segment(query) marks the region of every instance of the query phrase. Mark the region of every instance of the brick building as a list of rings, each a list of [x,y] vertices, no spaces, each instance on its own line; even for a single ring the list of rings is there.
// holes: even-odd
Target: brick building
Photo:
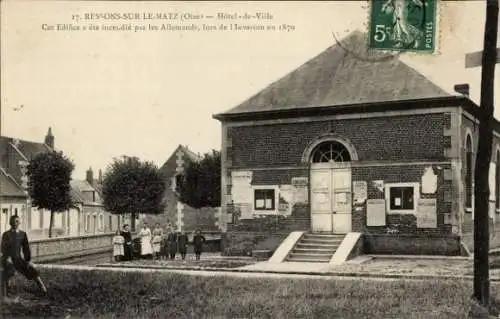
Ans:
[[[473,202],[473,175],[478,137],[478,106],[467,97],[468,93],[450,94],[395,56],[390,57],[381,52],[369,52],[366,48],[366,36],[360,32],[355,32],[331,47],[229,111],[213,116],[222,123],[222,211],[230,217],[229,231],[235,237],[244,232],[248,238],[277,233],[285,235],[294,230],[317,233],[346,234],[352,232],[362,233],[364,251],[369,253],[462,254],[472,248]],[[496,120],[490,174],[490,212],[492,247],[500,243],[495,226],[499,220],[500,146],[500,124]]]

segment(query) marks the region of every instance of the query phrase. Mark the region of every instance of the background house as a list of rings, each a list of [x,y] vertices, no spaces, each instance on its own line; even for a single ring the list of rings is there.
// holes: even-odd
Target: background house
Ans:
[[[43,143],[39,142],[27,141],[9,137],[0,136],[0,165],[3,177],[0,192],[2,196],[2,212],[4,220],[8,220],[8,215],[15,214],[17,208],[18,215],[23,217],[23,228],[28,231],[31,238],[45,237],[49,226],[50,216],[50,212],[32,207],[31,203],[25,191],[27,187],[26,167],[31,159],[37,154],[41,152],[48,152],[54,150],[54,137],[50,128],[49,128]],[[65,231],[63,228],[63,213],[54,214],[54,235],[64,235]],[[23,204],[21,205],[21,197],[17,195],[15,201],[12,194],[15,187],[19,188],[15,193],[24,192],[26,197],[22,200]],[[4,222],[2,229],[6,226]]]
[[[38,153],[53,151],[55,138],[50,127],[42,143],[22,140],[9,137],[0,137],[0,232],[8,228],[8,221],[9,217],[16,214],[21,217],[23,229],[27,231],[31,239],[48,237],[48,232],[50,220],[50,212],[32,206],[26,190],[27,186],[26,168],[30,160]],[[119,217],[104,211],[102,203],[102,175],[100,170],[98,179],[93,179],[93,171],[89,169],[85,180],[71,180],[71,195],[75,206],[67,211],[54,213],[53,237],[68,236],[75,236],[109,232],[116,229],[119,224]]]
[[[21,186],[16,183],[15,179],[11,176],[2,168],[0,168],[0,231],[1,233],[10,228],[9,221],[10,216],[15,215],[20,216],[22,222],[25,226],[27,218],[27,197],[26,193]]]
[[[109,213],[104,208],[102,198],[102,173],[100,169],[98,178],[94,179],[93,171],[90,167],[86,173],[86,180],[81,180],[73,179],[71,182],[72,196],[78,209],[78,214],[74,214],[72,217],[73,220],[78,221],[78,227],[72,224],[68,225],[73,232],[78,231],[78,235],[86,235],[113,232],[117,230],[123,222],[123,217]]]
[[[200,161],[202,157],[190,150],[187,146],[179,145],[161,167],[160,169],[165,177],[166,189],[165,195],[166,205],[164,214],[156,216],[148,215],[144,215],[143,219],[151,224],[158,222],[163,228],[170,222],[175,229],[191,232],[198,228],[207,231],[219,231],[217,220],[218,208],[203,208],[197,209],[183,203],[178,200],[178,187],[185,168],[191,163]]]

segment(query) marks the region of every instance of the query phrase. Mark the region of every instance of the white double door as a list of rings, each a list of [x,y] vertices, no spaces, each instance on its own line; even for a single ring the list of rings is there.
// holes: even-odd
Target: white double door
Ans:
[[[350,232],[352,228],[352,199],[351,168],[336,168],[333,163],[318,163],[311,166],[311,180],[310,184],[311,190],[311,226],[313,232],[325,232],[343,234]]]

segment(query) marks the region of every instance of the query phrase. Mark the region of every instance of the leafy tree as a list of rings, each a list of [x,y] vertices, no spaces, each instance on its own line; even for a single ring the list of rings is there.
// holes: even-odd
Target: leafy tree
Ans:
[[[61,212],[66,211],[73,206],[70,192],[71,188],[70,183],[71,179],[71,175],[74,169],[74,165],[72,161],[64,156],[62,152],[48,152],[37,154],[28,164],[26,173],[28,178],[28,191],[29,195],[32,199],[32,205],[42,209],[50,210],[49,237],[52,238],[52,230],[53,226],[54,212]]]
[[[208,207],[219,207],[221,200],[221,155],[219,151],[213,150],[211,153],[206,153],[201,161],[197,162],[190,162],[186,167],[182,177],[180,185],[178,185],[179,195],[179,200],[195,208]]]
[[[164,195],[166,187],[162,173],[154,163],[148,162],[143,162],[136,157],[122,156],[122,159],[115,159],[105,172],[103,180],[103,203],[106,210],[114,214],[118,214],[131,213],[131,228],[135,231],[135,222],[137,214],[159,214],[163,213],[165,208]]]

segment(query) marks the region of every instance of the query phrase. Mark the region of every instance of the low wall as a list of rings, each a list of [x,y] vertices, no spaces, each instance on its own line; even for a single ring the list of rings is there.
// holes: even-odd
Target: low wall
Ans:
[[[276,233],[270,232],[254,232],[234,231],[223,234],[221,242],[222,254],[225,256],[252,256],[256,250],[257,251],[266,250],[270,252],[270,256],[288,236],[290,232],[280,232]]]
[[[39,263],[46,263],[59,261],[65,259],[97,254],[101,254],[107,252],[112,253],[112,238],[115,233],[107,233],[105,234],[100,234],[71,237],[62,237],[43,239],[38,239],[30,241],[31,252],[33,261]]]
[[[364,234],[364,241],[363,250],[365,254],[409,255],[438,255],[457,256],[461,255],[460,242],[460,237],[453,235],[446,236],[432,235],[415,235],[393,234]]]

